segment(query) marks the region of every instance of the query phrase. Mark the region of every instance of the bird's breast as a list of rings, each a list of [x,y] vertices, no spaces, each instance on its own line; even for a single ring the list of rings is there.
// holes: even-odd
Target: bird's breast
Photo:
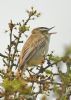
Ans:
[[[48,43],[46,41],[46,44],[41,48],[37,50],[36,54],[31,57],[32,58],[27,61],[28,66],[37,65],[39,65],[43,63],[45,59],[46,54],[47,56],[48,48]]]

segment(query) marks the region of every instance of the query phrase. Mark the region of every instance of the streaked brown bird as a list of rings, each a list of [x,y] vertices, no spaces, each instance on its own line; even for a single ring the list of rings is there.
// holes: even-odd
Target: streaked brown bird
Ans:
[[[31,36],[29,37],[22,49],[21,54],[20,52],[19,63],[19,68],[17,69],[22,70],[27,66],[28,67],[36,65],[35,66],[42,64],[43,63],[44,63],[45,58],[44,60],[44,58],[47,54],[49,46],[50,37],[52,34],[56,34],[54,33],[49,33],[50,30],[54,28],[54,27],[49,28],[43,27],[39,27],[34,29],[33,28]]]

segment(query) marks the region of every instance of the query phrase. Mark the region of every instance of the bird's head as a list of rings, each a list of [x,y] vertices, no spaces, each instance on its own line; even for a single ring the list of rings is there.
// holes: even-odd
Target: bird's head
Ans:
[[[37,27],[39,28],[35,28],[32,32],[33,34],[37,34],[35,33],[39,34],[40,33],[46,36],[50,37],[51,35],[57,33],[55,32],[49,32],[50,30],[54,28],[54,27],[49,28],[45,27]]]

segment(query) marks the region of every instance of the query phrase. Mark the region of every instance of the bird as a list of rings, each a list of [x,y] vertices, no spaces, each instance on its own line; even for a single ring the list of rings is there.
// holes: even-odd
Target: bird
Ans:
[[[19,65],[18,69],[22,71],[25,67],[28,67],[35,66],[43,64],[45,60],[45,56],[47,55],[49,47],[50,37],[52,34],[55,34],[55,32],[49,33],[50,30],[54,28],[54,27],[49,28],[45,27],[38,27],[33,29],[31,34],[29,38],[27,40],[22,49],[20,53],[19,60]]]

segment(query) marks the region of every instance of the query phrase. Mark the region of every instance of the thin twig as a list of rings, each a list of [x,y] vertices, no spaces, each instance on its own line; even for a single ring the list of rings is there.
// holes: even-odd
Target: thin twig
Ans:
[[[12,65],[10,65],[11,59],[10,60],[11,54],[11,48],[12,36],[12,32],[11,30],[10,37],[10,41],[9,52],[9,64],[12,68]]]
[[[0,55],[0,56],[4,58],[9,58],[7,56],[2,54],[1,52]]]
[[[17,43],[16,41],[15,49],[13,55],[11,64],[13,65],[16,52],[17,52],[17,48],[21,35],[20,31],[19,33],[19,37],[18,35],[19,38],[17,38]]]
[[[44,68],[40,68],[39,72],[36,74],[42,73],[48,68],[51,66],[52,66],[58,63],[64,59],[62,57],[61,59],[51,64],[50,64]]]
[[[9,67],[11,66],[3,59],[4,64]]]
[[[26,25],[30,19],[31,17],[30,15],[25,22],[24,25]]]

